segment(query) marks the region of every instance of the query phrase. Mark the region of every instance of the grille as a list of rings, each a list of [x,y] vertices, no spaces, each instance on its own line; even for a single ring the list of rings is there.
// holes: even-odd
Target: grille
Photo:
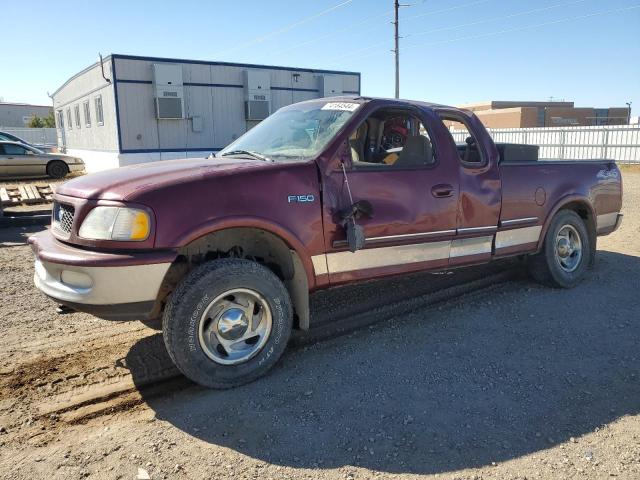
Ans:
[[[73,206],[56,203],[55,202],[53,210],[52,226],[57,230],[65,234],[70,234],[72,227],[74,216],[75,211]]]

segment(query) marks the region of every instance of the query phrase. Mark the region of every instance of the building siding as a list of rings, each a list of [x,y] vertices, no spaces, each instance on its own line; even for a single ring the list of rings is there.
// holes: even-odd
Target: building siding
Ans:
[[[105,70],[114,81],[108,84],[102,77],[99,63],[90,67],[72,77],[54,95],[55,110],[62,110],[67,123],[67,108],[71,108],[72,118],[74,106],[79,105],[83,117],[82,104],[89,97],[93,116],[95,117],[93,96],[102,94],[105,125],[97,128],[92,117],[92,126],[86,129],[83,118],[81,127],[64,125],[64,142],[68,150],[117,152],[115,163],[135,163],[135,154],[139,154],[140,161],[151,161],[163,158],[178,158],[220,150],[259,122],[245,120],[244,103],[245,99],[244,72],[253,69],[268,70],[271,84],[271,113],[288,104],[320,97],[320,75],[337,75],[341,80],[344,94],[359,93],[361,75],[357,73],[278,67],[126,56],[115,54],[104,60]],[[162,62],[179,64],[182,68],[185,119],[156,119],[153,78],[153,65]],[[195,130],[193,117],[198,117],[202,127],[200,131]]]
[[[60,125],[58,115],[56,115],[56,125],[59,139],[64,138],[64,145],[59,145],[71,149],[81,149],[118,152],[116,112],[113,84],[103,78],[99,63],[94,65],[73,77],[53,95],[55,112],[62,111],[64,116],[63,125]],[[104,120],[103,125],[98,125],[94,99],[101,95]],[[91,126],[87,127],[85,123],[83,105],[85,101],[89,101],[89,105],[91,120]],[[111,80],[113,76],[110,60],[105,60],[104,65],[105,75]],[[75,123],[74,109],[77,104],[80,109],[81,123],[78,129]],[[67,109],[71,109],[72,125],[68,125]]]
[[[49,106],[47,106],[13,103],[8,103],[0,102],[0,128],[18,128],[27,127],[31,118],[35,116],[42,117],[47,117],[53,109]]]

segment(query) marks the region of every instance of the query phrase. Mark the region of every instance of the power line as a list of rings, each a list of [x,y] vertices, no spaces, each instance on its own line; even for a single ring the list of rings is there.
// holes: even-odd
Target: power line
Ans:
[[[503,16],[493,17],[490,18],[467,23],[444,27],[436,29],[408,34],[404,38],[429,34],[461,28],[508,19],[540,12],[556,8],[573,5],[573,4],[582,3],[587,0],[574,0],[569,2],[561,3],[539,8],[522,12],[519,12]],[[346,54],[334,59],[339,60],[372,50],[388,43],[385,41],[369,45],[363,48]]]
[[[345,0],[345,1],[310,16],[304,18],[266,34],[255,38],[249,41],[223,52],[218,52],[217,56],[236,51],[262,42],[270,38],[292,30],[310,21],[325,15],[335,10],[345,6],[353,2],[353,0]]]
[[[403,18],[403,20],[411,19],[421,17],[428,15],[436,15],[440,13],[450,12],[454,10],[458,10],[462,8],[469,7],[482,3],[486,3],[493,0],[476,0],[476,1],[437,10],[432,10],[426,13]],[[384,41],[370,44],[365,47],[334,58],[334,61],[353,56],[361,52],[366,52],[376,47],[387,45],[387,40]],[[317,41],[321,38],[326,38],[333,35],[325,35],[316,39]],[[383,16],[394,11],[390,10],[379,16]],[[338,31],[341,32],[347,30],[351,30],[351,27],[349,27]],[[310,40],[304,44],[312,43],[314,41]],[[361,25],[359,23],[355,25]]]
[[[484,34],[462,37],[423,44],[416,43],[408,45],[408,47],[426,46],[430,46],[456,42],[456,41],[477,39],[507,33],[523,31],[534,28],[537,28],[562,23],[577,20],[589,18],[597,16],[623,12],[635,9],[640,8],[640,4],[638,4],[627,7],[596,12],[579,16],[568,17],[551,21],[519,27],[490,32]]]
[[[428,43],[413,43],[405,46],[405,48],[418,47],[426,47],[451,43],[467,40],[473,40],[502,34],[522,31],[571,21],[589,18],[597,16],[624,12],[640,8],[640,4],[622,8],[595,12],[579,16],[569,17],[552,21],[495,31],[475,35],[459,37]],[[359,56],[360,59],[369,57],[380,54],[380,52],[373,52],[370,54]],[[350,54],[345,56],[352,56]]]
[[[573,0],[573,1],[551,5],[526,11],[520,12],[498,17],[494,17],[473,22],[451,26],[414,33],[407,35],[407,37],[418,36],[466,27],[479,25],[484,23],[488,23],[500,20],[504,20],[526,15],[537,13],[553,9],[572,5],[584,2],[588,0]]]
[[[307,45],[312,44],[324,39],[334,37],[338,33],[350,31],[355,27],[369,23],[372,20],[391,14],[395,10],[391,9],[382,13],[368,17],[360,21],[343,28],[336,30],[332,30],[330,33],[313,38],[306,41],[297,43],[289,47],[272,53],[272,55],[278,55]],[[372,25],[372,28],[378,28],[378,25]]]
[[[464,4],[433,11],[428,12],[411,16],[405,18],[405,20],[410,20],[427,16],[431,16],[436,14],[445,13],[467,7],[472,6],[479,4],[486,3],[493,0],[477,0],[472,2]]]

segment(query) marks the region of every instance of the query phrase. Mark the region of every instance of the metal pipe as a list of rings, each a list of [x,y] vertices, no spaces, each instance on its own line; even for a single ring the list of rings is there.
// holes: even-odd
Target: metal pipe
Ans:
[[[101,69],[101,73],[104,79],[109,83],[111,83],[111,80],[105,76],[104,69],[103,58],[100,52],[99,55]]]

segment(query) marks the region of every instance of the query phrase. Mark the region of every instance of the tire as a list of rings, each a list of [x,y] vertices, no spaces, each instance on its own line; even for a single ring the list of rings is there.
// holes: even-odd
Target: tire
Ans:
[[[584,221],[578,214],[570,210],[560,210],[552,220],[545,237],[543,246],[540,252],[529,257],[529,270],[533,278],[540,283],[555,288],[571,288],[578,284],[584,277],[586,272],[594,257],[595,252]],[[572,253],[568,255],[566,249],[562,250],[567,243],[565,241],[563,246],[559,237],[561,230],[563,234],[568,232],[571,238],[579,238],[581,255]],[[568,237],[561,235],[564,239]]]
[[[163,336],[168,353],[177,367],[186,377],[203,386],[220,389],[232,388],[256,380],[272,368],[283,354],[291,333],[293,318],[292,304],[287,290],[279,278],[270,270],[256,262],[240,259],[222,259],[203,264],[189,273],[171,295],[163,316]],[[246,341],[224,338],[220,335],[238,335],[232,328],[224,332],[223,325],[233,325],[234,330],[242,322],[250,324],[260,321],[255,330],[264,329],[265,334]],[[253,294],[256,299],[250,318],[246,311],[239,317],[233,317]],[[240,346],[239,351],[221,346],[223,342],[236,342],[233,347]],[[238,361],[243,349],[256,351]],[[226,322],[231,316],[236,323]]]
[[[60,179],[65,177],[69,173],[69,169],[66,163],[60,160],[52,160],[47,166],[46,171],[48,176],[53,178]]]

